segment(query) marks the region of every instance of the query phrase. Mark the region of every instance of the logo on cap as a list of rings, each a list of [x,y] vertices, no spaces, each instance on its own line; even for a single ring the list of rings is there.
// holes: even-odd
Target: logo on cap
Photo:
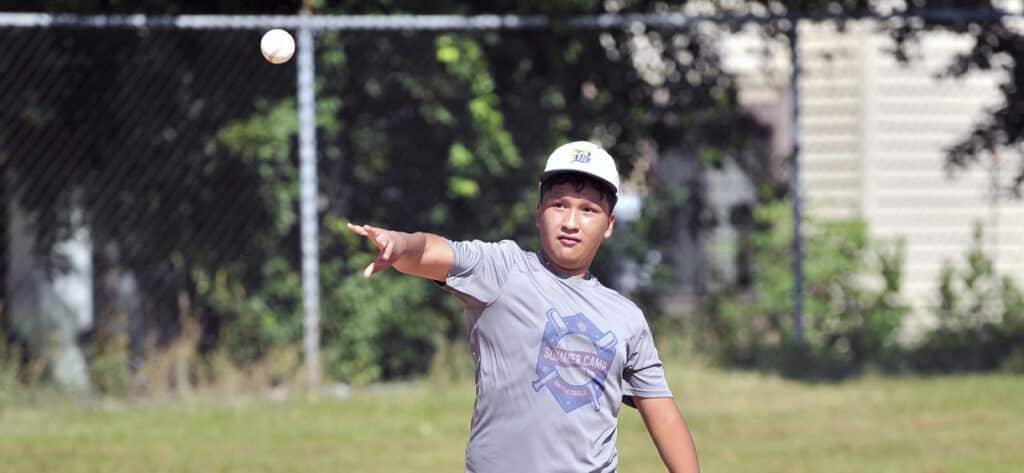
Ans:
[[[613,158],[603,149],[597,145],[586,141],[578,141],[561,145],[549,155],[544,171],[541,177],[541,181],[558,172],[574,172],[587,174],[607,183],[613,188],[617,195],[619,188],[619,176]]]
[[[591,160],[591,156],[590,158],[591,152],[588,150],[584,150],[578,149],[574,151],[573,158],[573,162],[585,163],[589,163]]]

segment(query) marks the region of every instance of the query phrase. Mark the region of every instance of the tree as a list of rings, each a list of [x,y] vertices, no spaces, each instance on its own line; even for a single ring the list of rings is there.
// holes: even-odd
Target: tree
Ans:
[[[533,238],[532,211],[542,159],[558,142],[585,137],[603,142],[620,159],[623,176],[658,149],[686,149],[678,158],[711,167],[728,155],[757,167],[753,145],[762,129],[737,107],[734,82],[720,71],[713,38],[697,30],[673,31],[636,27],[603,31],[570,30],[556,21],[554,28],[513,32],[329,32],[318,36],[318,113],[321,189],[325,206],[323,226],[325,342],[339,377],[364,381],[422,371],[437,338],[459,336],[455,312],[441,293],[420,282],[386,278],[368,285],[354,276],[364,254],[358,241],[343,236],[337,225],[345,219],[436,231],[452,238]],[[256,33],[147,30],[62,30],[3,32],[26,56],[4,56],[4,90],[19,90],[17,100],[1,112],[0,155],[14,195],[28,188],[21,204],[35,213],[41,252],[47,254],[67,226],[62,215],[73,192],[80,192],[98,248],[115,250],[106,265],[112,271],[134,271],[164,340],[175,337],[187,316],[201,323],[200,350],[227,345],[237,360],[250,361],[298,338],[300,305],[295,134],[292,70],[245,59],[255,55]],[[600,2],[453,2],[440,4],[400,1],[315,4],[317,13],[523,13],[553,15],[605,13]],[[178,13],[240,12],[236,3],[146,3],[125,8],[101,2],[39,2],[22,8],[47,11]],[[679,223],[648,214],[636,241],[651,247],[663,244],[680,227],[698,233],[714,222],[695,218]],[[657,209],[692,207],[696,217],[702,204],[700,191],[682,192],[674,183],[661,183],[650,190]],[[623,11],[658,11],[658,2],[629,2]],[[266,2],[274,11],[294,11],[295,4]],[[50,163],[59,174],[40,172],[39,162]],[[604,275],[617,259],[606,258]]]
[[[961,77],[976,71],[1004,71],[1006,79],[998,86],[1003,101],[981,119],[967,135],[947,149],[946,166],[952,171],[978,165],[980,160],[998,154],[1003,150],[1019,151],[1024,143],[1024,75],[1018,66],[1024,58],[1024,34],[1013,23],[1014,15],[1004,9],[1005,2],[987,0],[967,1],[939,0],[920,0],[909,2],[879,2],[864,0],[841,1],[831,0],[798,0],[794,1],[747,1],[733,8],[732,12],[774,15],[774,19],[764,22],[766,35],[782,40],[793,25],[789,17],[835,22],[841,26],[847,21],[861,19],[879,19],[877,27],[892,36],[895,56],[904,61],[912,61],[908,49],[920,35],[935,31],[945,31],[973,37],[973,43],[969,50],[957,56],[947,67],[944,77]],[[1024,180],[1024,163],[1017,167],[1010,189],[1017,197],[1021,197]]]
[[[191,270],[221,266],[249,258],[262,241],[248,238],[250,225],[269,225],[270,212],[245,201],[226,199],[222,191],[229,188],[243,194],[254,170],[243,162],[213,159],[208,142],[227,119],[251,112],[257,105],[254,95],[271,99],[292,93],[291,78],[284,70],[263,71],[264,76],[279,73],[277,80],[252,83],[246,79],[260,71],[261,62],[238,60],[225,69],[210,71],[212,57],[233,49],[238,59],[251,50],[244,35],[207,32],[56,28],[46,29],[3,29],[4,40],[19,45],[15,54],[3,56],[4,111],[0,112],[0,155],[5,201],[25,211],[44,275],[34,279],[42,284],[66,270],[63,255],[54,247],[73,231],[70,215],[81,210],[96,250],[97,317],[119,319],[96,325],[124,332],[135,325],[116,303],[126,289],[144,294],[146,316],[133,314],[149,326],[133,332],[140,339],[152,333],[162,342],[175,335],[182,314],[201,312],[200,302],[176,303],[195,299]],[[34,11],[119,12],[119,5],[102,2],[27,2],[18,7]],[[193,9],[200,5],[167,3],[159,13]],[[205,4],[201,8],[217,10],[218,5]]]
[[[555,145],[570,139],[592,139],[602,142],[619,158],[622,174],[628,177],[639,158],[649,159],[656,149],[686,148],[679,158],[711,167],[728,155],[758,166],[753,148],[761,128],[737,107],[734,82],[719,67],[713,38],[696,31],[673,31],[639,27],[601,31],[572,30],[558,25],[551,29],[491,32],[431,32],[417,31],[324,33],[319,39],[318,104],[321,183],[327,210],[324,254],[330,256],[324,272],[325,344],[347,348],[335,351],[342,357],[334,366],[344,366],[355,356],[362,357],[356,368],[397,360],[373,348],[400,338],[404,345],[422,346],[429,334],[419,333],[407,338],[379,327],[403,325],[407,314],[396,314],[391,305],[370,302],[361,295],[369,283],[379,292],[403,287],[405,312],[422,313],[410,319],[445,331],[444,336],[460,338],[460,324],[444,295],[396,278],[362,282],[355,271],[366,253],[360,244],[330,230],[337,218],[407,229],[425,229],[454,238],[515,238],[529,245],[534,238],[532,215],[543,158]],[[467,3],[452,8],[461,13],[597,14],[605,11],[597,4],[564,2],[515,6]],[[666,244],[677,228],[703,232],[712,222],[696,218],[678,223],[649,214],[637,241],[648,248]],[[324,7],[324,13],[427,13],[419,2],[393,2],[386,6],[363,2]],[[679,194],[679,183],[664,182],[652,188],[650,199],[666,202],[660,209],[703,205],[700,191]],[[237,152],[271,145],[281,153],[289,145],[253,134],[231,141],[245,144]],[[422,355],[377,372],[386,376],[418,371]],[[617,259],[607,257],[597,274],[610,275]],[[657,8],[654,2],[632,5],[641,12]],[[351,379],[358,369],[334,373]]]
[[[968,135],[948,150],[947,163],[952,170],[978,165],[980,160],[1007,150],[1018,155],[1024,143],[1024,112],[1020,109],[1024,102],[1024,92],[1020,91],[1024,83],[1024,71],[1019,66],[1024,58],[1024,34],[1014,26],[1011,18],[998,4],[1003,2],[981,1],[962,2],[931,1],[915,3],[906,13],[910,15],[920,14],[924,21],[907,21],[892,28],[892,34],[901,46],[918,35],[938,30],[973,36],[973,44],[968,51],[957,56],[947,69],[945,75],[951,77],[961,77],[975,71],[1004,71],[1006,79],[998,86],[1003,101],[979,121]],[[1024,162],[1017,156],[1019,164],[1010,189],[1019,199],[1024,181]],[[958,8],[976,15],[972,18],[953,15],[937,16],[927,14],[930,8]]]

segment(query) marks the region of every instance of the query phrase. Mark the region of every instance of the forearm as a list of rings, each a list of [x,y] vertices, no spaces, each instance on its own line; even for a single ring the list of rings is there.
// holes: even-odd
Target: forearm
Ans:
[[[399,271],[404,273],[441,281],[444,281],[451,266],[453,254],[449,245],[445,239],[437,235],[422,232],[410,233],[391,231],[389,237],[395,239],[395,251],[391,259],[392,266]]]
[[[445,281],[454,261],[454,252],[446,240],[439,236],[426,233],[408,233],[364,225],[348,223],[347,227],[351,232],[368,239],[381,251],[378,257],[364,269],[363,274],[366,278],[392,267],[404,273],[443,282]]]
[[[682,417],[678,416],[673,420],[667,420],[658,427],[659,433],[652,432],[652,437],[664,463],[672,473],[699,473],[699,467],[695,447],[688,429]]]
[[[657,399],[638,399],[636,403],[654,443],[664,463],[671,473],[699,473],[699,465],[695,445],[684,419],[671,398],[659,398]]]

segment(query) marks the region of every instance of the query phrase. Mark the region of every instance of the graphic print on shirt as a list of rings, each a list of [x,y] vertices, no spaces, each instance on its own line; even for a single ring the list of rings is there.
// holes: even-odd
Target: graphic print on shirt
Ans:
[[[610,368],[615,357],[617,340],[613,332],[600,330],[582,313],[563,317],[552,307],[546,314],[547,319],[536,367],[537,379],[532,382],[534,390],[539,392],[546,387],[566,414],[588,403],[593,405],[594,410],[600,410],[600,398]]]

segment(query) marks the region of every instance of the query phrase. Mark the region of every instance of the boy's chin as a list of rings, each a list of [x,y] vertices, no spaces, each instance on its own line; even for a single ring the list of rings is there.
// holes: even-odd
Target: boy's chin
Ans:
[[[576,270],[575,268],[580,268],[586,266],[583,262],[584,258],[574,254],[576,252],[568,252],[564,250],[556,250],[549,253],[549,258],[550,262],[563,271],[568,271],[572,272]]]

